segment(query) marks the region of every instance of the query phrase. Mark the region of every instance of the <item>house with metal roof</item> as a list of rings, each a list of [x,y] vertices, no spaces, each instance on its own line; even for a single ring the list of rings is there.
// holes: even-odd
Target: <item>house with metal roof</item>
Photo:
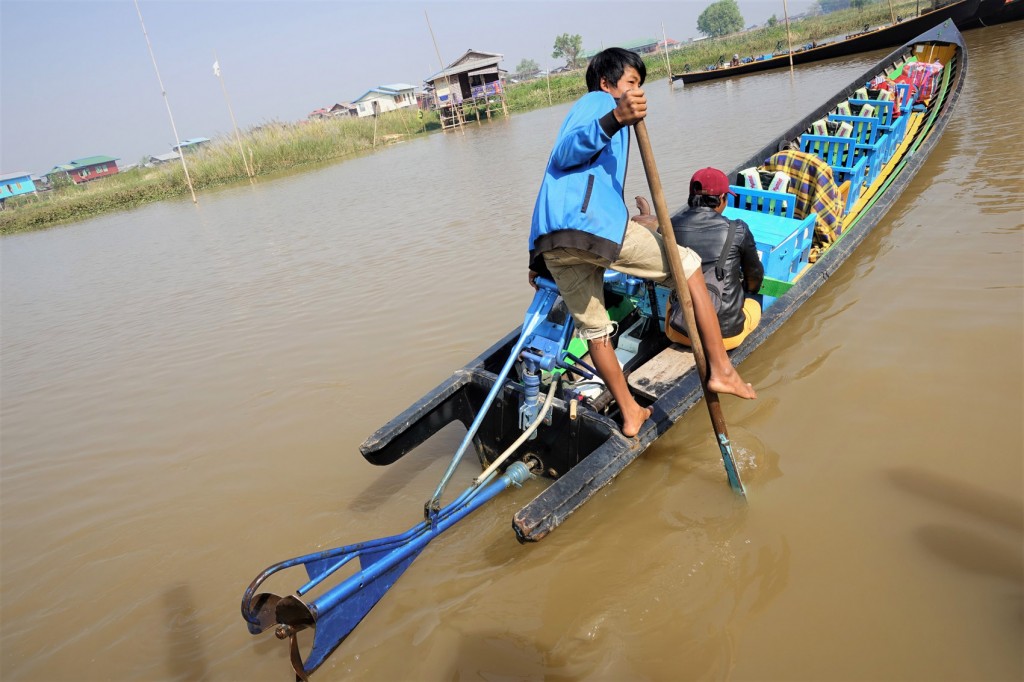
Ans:
[[[204,145],[208,144],[212,141],[209,138],[201,137],[190,138],[183,141],[179,144],[171,147],[172,151],[179,152],[184,151],[193,151]]]
[[[180,160],[180,153],[172,151],[164,154],[154,155],[149,155],[146,166],[153,166]]]
[[[656,52],[659,48],[663,49],[660,42],[655,38],[646,38],[637,40],[628,41],[607,46],[608,47],[618,47],[632,51],[638,54],[648,54]],[[580,56],[584,59],[589,60],[602,50],[584,51]]]
[[[401,83],[387,85],[382,85],[367,91],[353,102],[356,108],[356,114],[360,117],[373,116],[382,113],[416,105],[415,86]]]
[[[119,173],[116,162],[117,158],[106,156],[94,156],[73,160],[66,164],[56,166],[44,175],[49,176],[63,173],[72,180],[75,184],[79,184]]]
[[[313,120],[319,120],[340,117],[354,117],[358,115],[356,105],[346,102],[336,103],[330,107],[325,107],[319,108],[310,113],[307,118]]]
[[[35,183],[30,172],[19,171],[18,172],[0,175],[0,206],[3,206],[3,201],[14,196],[32,193],[36,191]]]
[[[435,106],[448,106],[452,104],[459,104],[463,100],[486,94],[498,94],[501,90],[502,81],[507,72],[499,68],[503,58],[502,54],[469,49],[464,54],[442,70],[425,79],[428,89],[434,92]]]
[[[335,117],[357,116],[358,114],[356,105],[348,102],[343,102],[335,104],[327,110],[328,115]]]
[[[475,108],[482,111],[490,118],[493,111],[500,109],[507,116],[507,106],[504,93],[506,71],[501,69],[502,54],[475,50],[471,48],[445,68],[425,79],[427,91],[432,93],[432,106],[439,111],[442,128],[462,124],[465,120],[465,114]]]

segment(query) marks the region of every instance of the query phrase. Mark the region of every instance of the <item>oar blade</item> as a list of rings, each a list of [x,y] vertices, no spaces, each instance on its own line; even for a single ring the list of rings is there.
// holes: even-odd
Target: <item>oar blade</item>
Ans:
[[[731,444],[727,436],[720,432],[718,436],[720,449],[722,454],[724,466],[730,486],[735,492],[746,499],[746,492],[745,487],[740,477],[738,468],[736,464]]]
[[[270,593],[261,593],[254,596],[248,607],[247,626],[251,634],[259,634],[277,625],[276,610],[281,597]]]
[[[307,676],[317,669],[346,638],[382,598],[417,557],[422,550],[422,546],[415,551],[405,554],[401,560],[391,563],[385,562],[385,567],[368,580],[331,605],[327,610],[319,611],[315,619],[313,646],[302,665],[303,671],[295,670],[298,674]]]

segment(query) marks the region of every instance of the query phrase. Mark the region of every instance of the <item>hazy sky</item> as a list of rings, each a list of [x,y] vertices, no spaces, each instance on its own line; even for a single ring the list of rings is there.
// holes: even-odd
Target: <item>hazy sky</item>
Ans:
[[[428,14],[442,59],[449,64],[470,48],[504,54],[503,68],[510,71],[525,57],[548,69],[563,62],[550,57],[555,37],[563,33],[581,34],[585,51],[662,34],[662,23],[669,37],[681,41],[699,35],[695,20],[711,0],[593,2],[588,0],[492,0],[411,2],[384,0],[138,0],[180,138],[227,135],[232,128],[223,92],[212,68],[216,52],[238,124],[243,128],[273,120],[297,121],[316,108],[354,99],[376,85],[402,82],[417,86],[440,68],[424,12]],[[0,174],[22,171],[40,173],[72,159],[96,155],[117,156],[123,165],[170,150],[174,137],[133,0],[0,0]],[[738,0],[746,25],[763,22],[773,14],[782,15],[781,0]],[[792,0],[788,5],[791,14],[806,10],[812,0]]]

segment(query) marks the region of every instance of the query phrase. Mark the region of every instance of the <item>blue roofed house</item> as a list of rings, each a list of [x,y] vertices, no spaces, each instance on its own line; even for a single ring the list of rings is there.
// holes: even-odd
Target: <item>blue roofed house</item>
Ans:
[[[33,193],[36,191],[35,182],[29,172],[20,171],[18,172],[0,175],[0,208],[2,208],[6,199],[16,196]]]
[[[359,117],[371,116],[412,106],[416,106],[415,86],[401,83],[382,85],[371,89],[352,102],[356,107],[356,112]]]
[[[171,147],[172,151],[179,152],[183,150],[192,151],[211,142],[210,138],[200,137],[195,138],[190,138],[183,141],[179,144]]]

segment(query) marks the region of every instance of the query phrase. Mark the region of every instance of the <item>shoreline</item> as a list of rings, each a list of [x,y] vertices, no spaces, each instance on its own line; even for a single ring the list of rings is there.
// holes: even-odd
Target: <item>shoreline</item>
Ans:
[[[437,112],[423,112],[422,121],[415,110],[401,109],[376,118],[313,120],[290,123],[273,122],[248,130],[243,136],[243,145],[255,174],[251,181],[269,180],[286,171],[305,172],[303,166],[339,163],[396,143],[441,131]],[[155,202],[191,196],[180,162],[160,166],[135,168],[78,186],[67,180],[49,191],[7,199],[7,208],[0,212],[0,237],[45,229]],[[663,52],[644,56],[650,82],[682,73],[685,65],[702,66],[716,62],[722,54],[760,55],[786,41],[786,28],[781,19],[776,25],[688,44],[669,53],[669,65]],[[235,140],[226,136],[186,157],[195,192],[250,181]],[[586,92],[583,69],[506,86],[506,98],[511,115],[572,101]],[[849,9],[802,19],[789,25],[794,46],[891,21],[890,5],[878,2],[860,10]],[[916,0],[893,3],[893,12],[899,9],[912,16]],[[466,125],[476,122],[471,113]]]

